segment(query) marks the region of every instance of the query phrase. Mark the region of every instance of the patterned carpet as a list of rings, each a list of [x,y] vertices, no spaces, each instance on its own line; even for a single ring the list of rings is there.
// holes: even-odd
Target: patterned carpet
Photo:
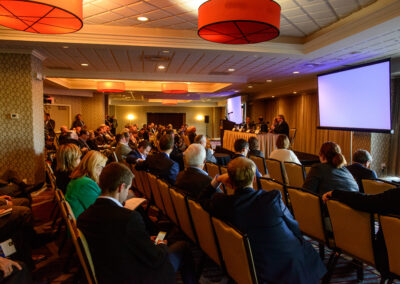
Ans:
[[[68,239],[60,255],[57,253],[63,237],[59,237],[56,241],[52,242],[41,248],[34,251],[34,253],[47,255],[46,260],[38,264],[33,274],[34,280],[50,283],[85,283],[83,276],[80,272],[80,265],[77,258],[74,254],[67,268],[66,263],[69,258],[69,254],[74,249],[72,244]],[[51,214],[55,205],[53,192],[49,190],[43,190],[33,197],[33,205],[32,209],[34,214],[36,227],[34,228],[39,232],[48,232],[54,230],[51,226],[52,223]],[[355,267],[351,263],[351,257],[341,256],[332,277],[331,283],[358,283]],[[222,283],[228,283],[228,278],[211,260],[206,259],[203,272],[199,282],[203,284]],[[376,270],[369,266],[364,265],[364,284],[379,283],[380,277]],[[202,253],[199,249],[193,246],[192,251],[196,264],[201,260]],[[179,273],[177,273],[177,283],[183,283]],[[330,252],[327,248],[325,255],[327,262]],[[65,229],[63,229],[60,235],[65,236]],[[316,249],[318,245],[310,240]]]

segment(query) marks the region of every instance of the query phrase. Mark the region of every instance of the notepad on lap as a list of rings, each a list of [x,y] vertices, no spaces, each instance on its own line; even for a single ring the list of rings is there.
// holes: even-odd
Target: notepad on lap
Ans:
[[[144,202],[147,200],[143,198],[139,198],[133,197],[135,198],[131,198],[125,201],[125,203],[124,207],[131,210],[134,210]]]

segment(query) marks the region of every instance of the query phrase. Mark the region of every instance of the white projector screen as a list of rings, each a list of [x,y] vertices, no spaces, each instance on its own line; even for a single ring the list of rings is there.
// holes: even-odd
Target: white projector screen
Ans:
[[[350,69],[338,71],[318,76],[319,119],[319,128],[377,132],[390,132],[391,128],[390,85],[390,60],[374,63],[368,65],[355,67]]]
[[[243,122],[243,117],[241,103],[241,98],[242,97],[239,96],[235,97],[227,99],[227,106],[226,111],[227,109],[227,114],[228,120],[235,122],[237,124],[242,124]]]

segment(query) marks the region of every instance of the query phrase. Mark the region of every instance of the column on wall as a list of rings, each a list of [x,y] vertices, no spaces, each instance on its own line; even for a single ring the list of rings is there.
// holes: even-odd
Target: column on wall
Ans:
[[[21,178],[27,178],[29,182],[36,182],[44,180],[44,130],[43,107],[43,83],[41,79],[42,69],[42,62],[38,55],[33,55],[31,51],[24,54],[20,53],[0,53],[0,108],[1,112],[0,121],[0,169],[3,170],[9,169],[14,170],[19,174]]]

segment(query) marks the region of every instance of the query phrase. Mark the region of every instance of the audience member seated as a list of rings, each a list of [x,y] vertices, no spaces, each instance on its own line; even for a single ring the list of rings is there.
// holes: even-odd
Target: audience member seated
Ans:
[[[147,126],[147,124],[143,124],[143,126],[141,130],[139,132],[139,137],[145,140],[149,140],[149,132]]]
[[[336,189],[351,191],[359,191],[358,185],[351,174],[345,166],[346,161],[341,152],[340,146],[333,142],[325,142],[321,147],[319,155],[320,163],[313,165],[309,172],[303,185],[304,188],[321,195],[329,191]]]
[[[0,283],[7,284],[18,284],[22,283],[24,284],[28,284],[32,283],[32,278],[29,271],[26,266],[22,263],[19,263],[10,259],[5,258],[0,256]]]
[[[156,154],[148,156],[146,160],[136,163],[136,169],[148,171],[153,174],[167,181],[173,185],[179,172],[179,165],[169,157],[169,156],[173,149],[174,145],[174,138],[170,135],[163,135],[160,139],[159,144],[159,148],[160,152]]]
[[[181,192],[190,197],[196,200],[201,192],[210,186],[212,178],[203,169],[205,163],[206,153],[204,148],[202,145],[194,143],[189,146],[184,153],[185,170],[180,172],[177,177],[175,185]]]
[[[269,158],[278,160],[282,162],[293,162],[301,165],[301,163],[293,151],[288,149],[290,145],[289,137],[283,134],[280,134],[277,139],[276,141],[276,145],[277,149],[271,152]]]
[[[335,190],[325,193],[322,198],[325,203],[329,199],[333,199],[341,202],[357,210],[371,213],[384,214],[393,214],[400,215],[400,209],[399,205],[400,199],[400,188],[393,188],[395,189],[390,189],[382,193],[374,195],[370,195],[357,192],[353,192],[341,190]],[[387,252],[382,232],[380,228],[377,234],[374,250],[375,254],[376,267],[382,275],[388,275],[388,261]]]
[[[98,151],[99,149],[97,145],[95,134],[93,130],[91,131],[89,131],[89,137],[87,141],[86,141],[89,146],[91,150],[95,150]]]
[[[124,162],[129,153],[133,152],[132,151],[128,144],[129,142],[129,136],[130,138],[129,132],[124,131],[116,136],[117,145],[115,149],[115,152],[117,156],[119,162]]]
[[[63,140],[65,139],[65,135],[66,136],[68,131],[69,131],[67,127],[68,126],[61,126],[60,129],[60,134],[58,138],[58,140],[59,144],[63,144]]]
[[[165,241],[160,241],[155,245],[155,237],[151,237],[146,230],[142,217],[136,210],[131,211],[122,206],[126,199],[134,176],[127,167],[119,163],[111,163],[105,167],[100,176],[101,195],[92,206],[82,213],[78,219],[78,226],[86,237],[92,256],[97,278],[102,283],[175,283],[175,273],[180,267],[184,283],[196,283],[194,276],[192,259],[185,242],[177,242],[168,247]]]
[[[55,173],[56,181],[56,185],[65,195],[67,186],[70,181],[70,176],[73,171],[78,165],[80,162],[80,158],[82,154],[78,147],[73,144],[66,144],[60,146],[56,154],[57,167]]]
[[[145,140],[144,140],[139,143],[138,148],[128,154],[126,158],[126,162],[130,164],[136,164],[137,161],[142,161],[146,160],[147,156],[151,150],[151,145],[149,141]]]
[[[91,150],[90,146],[88,145],[87,141],[89,138],[89,132],[86,130],[81,130],[79,134],[79,137],[78,142],[80,150],[84,153],[85,153]]]
[[[217,177],[212,181],[213,187],[219,182],[230,184],[234,191],[234,195],[227,195],[208,190],[204,191],[200,197],[201,203],[206,210],[216,217],[231,224],[249,237],[251,247],[259,283],[296,283],[303,284],[318,283],[327,270],[309,241],[304,240],[297,223],[293,218],[288,209],[282,201],[280,192],[276,190],[270,191],[259,190],[255,191],[252,186],[255,177],[256,167],[253,161],[239,156],[228,164],[228,173]]]
[[[235,152],[232,158],[232,160],[233,160],[239,157],[247,157],[249,150],[249,143],[244,139],[237,139],[234,144],[234,148]],[[261,173],[259,171],[256,166],[256,177],[258,178],[262,177]]]
[[[360,150],[359,148],[353,155],[353,164],[348,166],[347,167],[347,168],[353,176],[355,180],[356,180],[360,190],[360,192],[364,192],[363,186],[362,183],[362,179],[376,179],[378,178],[375,172],[376,171],[371,170],[370,167],[372,160],[372,158],[369,152],[365,150]]]
[[[73,138],[75,133],[71,131],[69,131],[60,136],[59,139],[59,143],[60,145],[69,144],[75,144],[75,145],[79,146],[79,144],[78,140]]]
[[[106,125],[102,124],[96,131],[95,133],[96,137],[96,144],[99,145],[106,145],[110,142],[109,141],[106,136]]]
[[[214,158],[213,150],[207,147],[207,139],[205,135],[197,135],[194,140],[194,143],[197,143],[201,145],[205,148],[206,152],[206,162],[209,162],[217,164],[217,161],[215,157]]]
[[[71,180],[68,185],[65,197],[69,203],[76,218],[93,203],[95,202],[96,198],[100,195],[101,191],[97,184],[99,176],[106,163],[107,158],[99,152],[95,151],[89,151],[83,158],[75,170],[71,173]]]
[[[284,115],[278,115],[276,119],[277,120],[277,124],[274,124],[271,128],[273,132],[273,133],[280,134],[284,134],[287,136],[289,136],[289,126],[285,120]]]
[[[173,134],[172,136],[174,137],[174,146],[173,150],[170,155],[170,158],[174,161],[178,163],[180,172],[181,171],[184,170],[183,149],[182,151],[183,145],[183,139],[181,136]],[[166,132],[173,132],[173,130],[169,130]]]
[[[253,156],[264,158],[264,154],[259,150],[259,140],[255,137],[250,137],[248,141],[249,145],[249,148],[248,157]]]
[[[191,126],[187,128],[186,133],[187,131],[186,135],[188,139],[189,140],[184,142],[186,143],[184,144],[189,145],[195,142],[194,141],[194,140],[196,136],[196,128],[193,126]]]

